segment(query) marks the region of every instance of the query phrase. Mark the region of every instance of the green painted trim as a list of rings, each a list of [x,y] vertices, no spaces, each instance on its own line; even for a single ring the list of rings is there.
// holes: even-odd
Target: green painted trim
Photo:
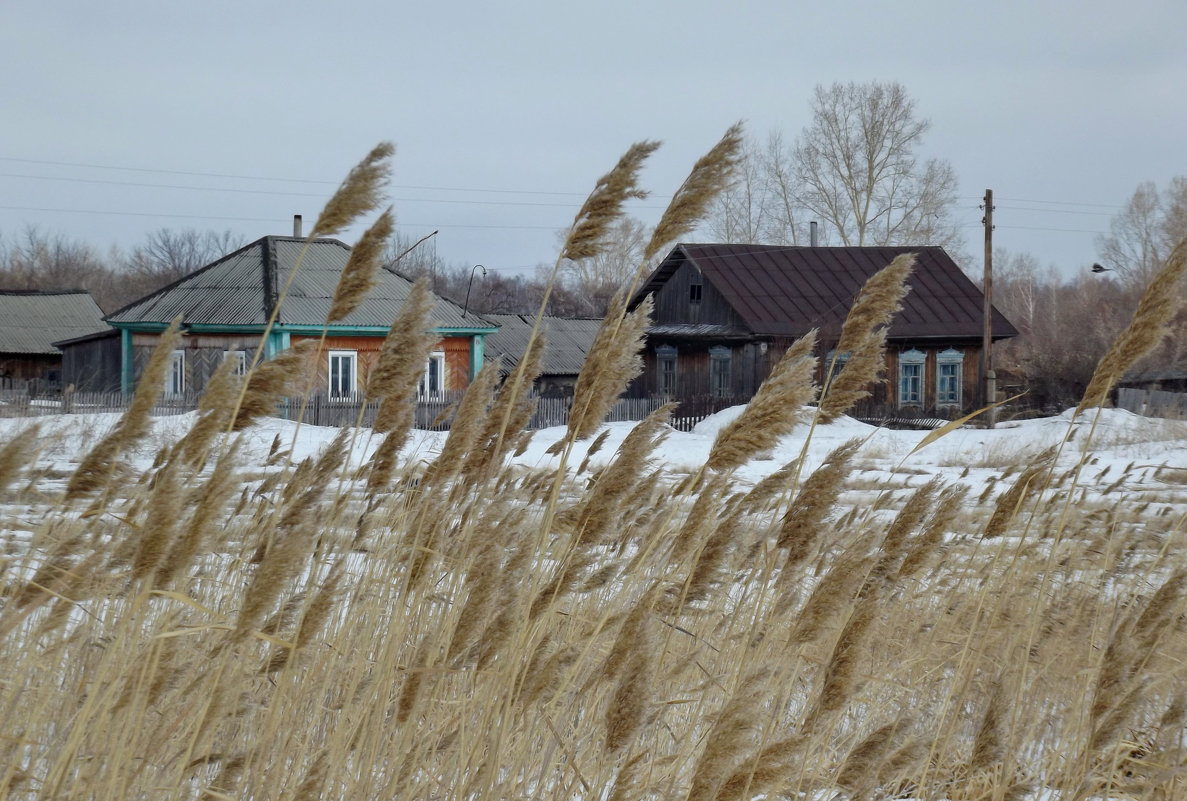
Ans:
[[[485,348],[484,335],[478,334],[472,337],[470,353],[470,380],[473,381],[483,366],[485,356],[484,352]]]
[[[273,331],[304,336],[320,336],[324,330],[328,332],[328,336],[386,336],[390,330],[390,326],[331,326],[278,324],[273,326]],[[230,334],[261,333],[265,330],[263,325],[182,324],[182,332],[216,334],[221,333]],[[431,330],[433,333],[444,336],[463,335],[488,335],[497,332],[497,327],[438,327]],[[111,323],[116,329],[140,332],[160,332],[169,327],[167,323],[151,322]]]
[[[441,327],[433,329],[434,333],[445,335],[468,335],[483,336],[492,334],[497,332],[498,327],[467,328],[459,327],[455,328]]]
[[[120,378],[122,394],[129,395],[133,392],[134,376],[134,361],[133,334],[130,329],[121,329],[121,369]]]
[[[264,344],[264,360],[270,360],[290,346],[290,338],[288,333],[279,331],[272,329],[266,338]]]

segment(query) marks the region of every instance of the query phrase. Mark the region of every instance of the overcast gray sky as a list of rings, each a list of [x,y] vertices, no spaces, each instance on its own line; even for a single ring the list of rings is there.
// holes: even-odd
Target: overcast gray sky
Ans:
[[[101,247],[132,246],[157,227],[232,229],[247,238],[290,231],[292,213],[313,217],[346,170],[380,139],[397,143],[392,197],[402,231],[413,236],[438,228],[437,251],[448,260],[521,271],[555,259],[556,230],[567,225],[583,196],[631,142],[649,137],[665,141],[642,177],[656,197],[636,205],[635,214],[652,222],[695,160],[738,118],[758,137],[778,128],[791,140],[805,127],[813,86],[838,81],[900,81],[932,124],[923,155],[948,159],[956,171],[969,252],[979,256],[982,240],[980,199],[987,187],[995,190],[996,245],[1030,253],[1068,273],[1092,264],[1097,238],[1140,182],[1187,173],[1187,4],[1180,0],[961,3],[948,0],[897,3],[685,2],[362,2],[321,3],[208,0],[192,3],[133,0],[5,0],[0,7],[0,236],[11,237],[29,224]]]

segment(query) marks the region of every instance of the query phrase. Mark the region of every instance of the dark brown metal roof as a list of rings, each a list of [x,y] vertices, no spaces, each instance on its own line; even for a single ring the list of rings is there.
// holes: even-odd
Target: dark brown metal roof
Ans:
[[[736,244],[680,244],[666,257],[636,297],[636,302],[647,294],[658,291],[680,266],[690,262],[724,297],[756,336],[801,336],[816,327],[826,336],[835,335],[864,282],[902,253],[916,253],[916,268],[908,280],[910,290],[888,331],[889,339],[978,338],[982,333],[983,294],[941,247],[803,247]],[[1018,331],[997,309],[993,309],[992,338],[997,339],[1016,336]]]

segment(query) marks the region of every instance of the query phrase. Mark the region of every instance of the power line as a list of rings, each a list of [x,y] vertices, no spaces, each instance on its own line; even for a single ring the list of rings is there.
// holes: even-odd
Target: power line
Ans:
[[[292,192],[222,187],[209,187],[189,185],[163,184],[53,176],[34,175],[15,173],[0,173],[2,177],[80,183],[160,189],[166,189],[263,195],[283,197],[304,197],[326,199],[326,193]],[[389,199],[393,202],[408,203],[425,203],[564,208],[579,208],[581,204],[525,201],[418,198],[395,197]],[[634,206],[639,209],[662,209],[658,206]]]
[[[0,160],[17,163],[132,172],[219,178],[290,183],[299,183],[337,186],[339,182],[329,180],[258,176],[238,174],[108,165],[89,163],[29,159],[0,156]],[[439,191],[466,192],[481,192],[505,194],[527,194],[584,197],[589,193],[577,192],[562,192],[539,190],[496,189],[472,187],[458,187],[415,185],[402,185],[393,184],[393,188]]]
[[[253,222],[280,223],[290,222],[288,218],[274,218],[240,217],[194,214],[187,215],[160,213],[115,211],[87,209],[70,209],[39,207],[26,207],[6,205],[0,205],[0,209],[5,210],[122,216],[149,217],[183,219]],[[436,228],[487,229],[528,230],[540,230],[555,231],[564,225],[505,225],[426,223],[403,222],[399,224],[411,227]]]

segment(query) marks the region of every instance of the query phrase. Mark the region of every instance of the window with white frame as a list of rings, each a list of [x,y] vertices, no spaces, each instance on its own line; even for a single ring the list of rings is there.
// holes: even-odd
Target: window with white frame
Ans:
[[[710,393],[716,397],[727,397],[731,394],[731,352],[728,347],[720,346],[714,346],[709,349],[710,363]]]
[[[923,378],[926,355],[915,348],[899,353],[899,406],[922,405],[923,401]]]
[[[166,376],[165,397],[178,398],[183,396],[185,391],[185,350],[179,349],[172,352],[170,364]]]
[[[664,346],[656,347],[657,363],[657,384],[658,394],[662,397],[670,397],[675,395],[677,391],[677,349],[673,346]]]
[[[353,397],[357,390],[357,351],[331,350],[328,354],[328,394],[330,398],[339,398],[343,399]]]
[[[937,391],[936,400],[937,406],[961,406],[962,402],[963,372],[963,364],[964,356],[963,352],[950,348],[937,354]]]
[[[233,374],[239,376],[247,375],[247,353],[243,350],[228,350],[223,353],[223,361],[230,360],[234,362],[234,366],[232,369]]]
[[[426,361],[425,370],[422,376],[418,392],[421,398],[439,398],[445,390],[445,352],[433,352]]]

